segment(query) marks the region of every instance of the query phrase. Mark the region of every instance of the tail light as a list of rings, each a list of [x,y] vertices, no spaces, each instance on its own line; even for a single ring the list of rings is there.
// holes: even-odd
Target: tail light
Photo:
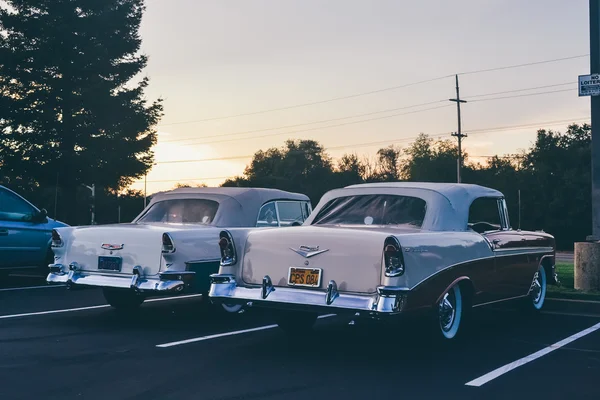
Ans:
[[[172,253],[176,251],[173,241],[171,237],[168,233],[163,233],[162,238],[162,253]]]
[[[221,266],[228,266],[236,264],[236,257],[235,248],[233,243],[233,239],[230,234],[230,233],[226,231],[222,231],[219,236],[220,236],[219,245],[221,253]]]
[[[394,277],[403,275],[405,271],[404,259],[403,256],[402,249],[398,241],[395,237],[387,237],[384,243],[384,251],[383,253],[385,265],[385,276],[390,277]]]
[[[59,233],[54,229],[51,232],[51,247],[61,247],[63,246],[63,242],[61,237]]]

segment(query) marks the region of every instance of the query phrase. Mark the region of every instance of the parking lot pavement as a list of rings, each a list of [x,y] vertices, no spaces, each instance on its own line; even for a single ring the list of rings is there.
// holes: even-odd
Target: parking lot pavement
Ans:
[[[589,333],[559,348],[552,346],[599,323],[600,316],[573,316],[565,309],[533,318],[518,312],[510,305],[476,309],[473,326],[463,341],[449,346],[433,342],[426,332],[406,324],[389,325],[360,321],[352,326],[342,317],[320,318],[311,335],[295,339],[287,338],[272,322],[266,313],[254,309],[240,315],[227,314],[209,306],[199,296],[147,302],[133,315],[120,315],[105,305],[98,290],[71,291],[51,289],[0,292],[0,398],[89,399],[291,399],[372,398],[376,397],[488,399],[553,398],[598,398],[595,386],[600,368],[600,330]],[[466,385],[496,370],[550,348],[549,353],[501,374],[479,386]]]

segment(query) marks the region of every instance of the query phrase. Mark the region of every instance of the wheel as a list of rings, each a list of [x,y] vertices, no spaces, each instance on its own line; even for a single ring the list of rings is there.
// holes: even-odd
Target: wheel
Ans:
[[[241,304],[234,304],[230,305],[223,303],[221,305],[223,309],[229,313],[236,313],[241,310],[242,306]]]
[[[305,312],[275,312],[274,317],[275,321],[278,326],[289,335],[300,335],[305,334],[311,331],[314,324],[318,317],[317,313]]]
[[[463,324],[464,311],[465,305],[463,294],[460,285],[458,284],[452,287],[442,298],[437,305],[437,327],[443,339],[451,340],[456,338],[462,332],[461,328]]]
[[[544,306],[547,288],[547,278],[545,269],[542,265],[535,274],[532,281],[529,294],[524,300],[524,305],[527,311],[538,313]]]
[[[138,308],[144,301],[144,297],[136,293],[129,290],[118,289],[108,288],[103,288],[103,294],[107,302],[114,308],[118,311],[132,311]]]

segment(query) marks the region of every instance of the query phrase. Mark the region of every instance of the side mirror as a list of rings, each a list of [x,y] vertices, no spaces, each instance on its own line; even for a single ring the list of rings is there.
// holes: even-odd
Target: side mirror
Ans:
[[[33,221],[38,222],[44,222],[47,220],[47,216],[48,214],[46,209],[41,209],[41,210],[33,215]]]

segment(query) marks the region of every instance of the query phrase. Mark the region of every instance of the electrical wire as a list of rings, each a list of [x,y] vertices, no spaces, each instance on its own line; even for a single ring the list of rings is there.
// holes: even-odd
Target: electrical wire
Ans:
[[[584,121],[588,121],[590,117],[578,117],[569,119],[550,121],[540,122],[518,125],[494,127],[468,130],[465,131],[466,134],[474,134],[492,132],[500,130],[512,130],[526,128],[543,125],[548,126],[572,122]],[[323,150],[335,150],[356,147],[363,147],[382,144],[390,144],[399,143],[416,139],[420,136],[412,136],[398,139],[385,140],[370,142],[356,143],[348,145],[330,146]],[[254,157],[254,153],[249,155],[235,156],[202,159],[182,160],[176,160],[157,162],[157,164],[187,163],[194,162],[215,161],[219,161],[239,159],[250,159]],[[442,132],[444,133],[430,134],[428,135],[433,137],[440,136],[448,134],[448,132]]]
[[[167,123],[159,124],[159,126],[168,126],[195,123],[233,118],[237,117],[254,115],[291,109],[332,102],[374,94],[408,87],[445,79],[454,76],[453,74],[438,77],[380,89],[343,96],[336,97],[323,100],[316,101],[275,108],[251,112],[235,114],[224,116],[185,121]],[[535,65],[562,61],[586,57],[590,55],[588,54],[552,59],[520,64],[511,65],[500,67],[463,72],[456,75],[464,75],[481,73]]]

